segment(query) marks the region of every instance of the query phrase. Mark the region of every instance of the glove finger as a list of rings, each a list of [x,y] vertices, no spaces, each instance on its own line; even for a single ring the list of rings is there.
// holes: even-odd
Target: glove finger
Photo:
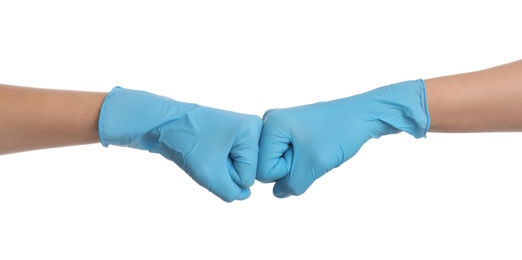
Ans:
[[[272,182],[282,178],[289,173],[292,163],[292,145],[290,135],[285,129],[284,125],[271,121],[266,121],[263,127],[259,143],[259,155],[256,179],[262,182]]]
[[[297,196],[302,194],[319,178],[328,172],[342,164],[345,153],[336,141],[329,143],[325,141],[321,141],[321,149],[303,149],[304,147],[298,146],[294,147],[294,156],[291,171],[286,177],[280,180],[274,185],[273,192],[274,196],[281,198],[287,197],[293,195]]]
[[[216,158],[212,158],[205,163],[198,162],[194,163],[191,162],[187,163],[186,171],[192,178],[195,181],[201,186],[220,198],[224,201],[229,202],[239,199],[244,199],[249,196],[248,192],[244,191],[245,188],[238,185],[232,178],[230,173],[230,169],[233,169],[231,159],[228,159],[224,162]],[[208,158],[212,156],[205,156]]]
[[[220,198],[224,201],[229,202],[236,200],[242,200],[247,198],[250,196],[250,192],[248,188],[243,188],[238,185],[230,178],[226,178],[224,174],[220,174],[216,174],[217,178],[213,180],[208,189],[210,191]]]
[[[242,188],[241,192],[237,198],[237,200],[244,200],[250,197],[251,193],[251,192],[249,188]]]

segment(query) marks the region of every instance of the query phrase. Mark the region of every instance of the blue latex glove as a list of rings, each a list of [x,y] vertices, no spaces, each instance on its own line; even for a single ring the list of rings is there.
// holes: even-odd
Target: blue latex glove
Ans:
[[[133,90],[115,87],[106,97],[101,109],[99,120],[99,134],[101,142],[104,146],[114,145],[139,149],[157,153],[174,162],[200,185],[227,202],[246,199],[251,195],[249,187],[255,183],[258,154],[258,143],[262,125],[261,117],[216,109],[189,103],[179,102],[172,99],[143,91]]]
[[[418,138],[424,137],[429,127],[429,114],[427,108],[425,84],[422,80],[413,80],[382,87],[361,94],[336,100],[283,109],[268,110],[263,117],[264,124],[260,140],[260,148],[258,166],[257,179],[262,182],[275,182],[272,193],[277,197],[282,198],[294,195],[301,195],[309,188],[314,181],[354,156],[369,139],[404,131]]]

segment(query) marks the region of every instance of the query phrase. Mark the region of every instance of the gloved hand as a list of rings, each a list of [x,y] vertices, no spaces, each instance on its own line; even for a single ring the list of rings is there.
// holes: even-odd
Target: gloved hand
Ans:
[[[99,134],[101,142],[104,146],[114,145],[139,149],[157,153],[174,162],[200,185],[227,202],[246,199],[250,196],[250,186],[254,184],[258,157],[258,143],[262,125],[261,117],[216,109],[189,103],[179,102],[172,99],[143,91],[133,90],[115,87],[106,97],[101,109],[99,120]]]
[[[275,182],[272,193],[277,197],[282,198],[294,195],[301,195],[309,188],[314,181],[354,156],[369,139],[404,131],[418,138],[424,137],[429,127],[429,114],[427,108],[425,84],[422,80],[413,80],[382,87],[361,94],[336,100],[283,109],[268,110],[263,117],[264,123],[260,140],[260,145],[257,179],[262,182]]]

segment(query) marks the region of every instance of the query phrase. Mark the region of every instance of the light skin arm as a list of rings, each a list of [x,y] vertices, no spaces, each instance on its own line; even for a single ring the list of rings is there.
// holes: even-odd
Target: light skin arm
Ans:
[[[522,60],[478,71],[434,78],[425,80],[429,113],[431,118],[430,132],[464,133],[468,132],[513,132],[522,131]]]
[[[41,149],[95,143],[99,142],[97,123],[101,105],[107,93],[96,92],[44,89],[5,85],[0,85],[0,154],[6,154]],[[431,119],[430,132],[497,132],[522,131],[522,60],[478,71],[434,78],[425,80],[429,110]]]
[[[86,144],[99,143],[98,126],[98,119],[101,106],[107,93],[99,92],[76,91],[47,89],[5,85],[0,84],[0,155],[34,150]]]

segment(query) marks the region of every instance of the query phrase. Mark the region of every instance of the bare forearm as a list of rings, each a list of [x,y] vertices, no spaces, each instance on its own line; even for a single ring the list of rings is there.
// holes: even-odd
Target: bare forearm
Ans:
[[[429,79],[425,80],[429,110],[431,118],[430,132],[497,132],[522,131],[522,60],[479,71]]]
[[[0,85],[0,154],[5,154],[47,148],[86,144],[99,142],[97,125],[100,108],[106,93],[78,91],[43,89],[4,85]]]

